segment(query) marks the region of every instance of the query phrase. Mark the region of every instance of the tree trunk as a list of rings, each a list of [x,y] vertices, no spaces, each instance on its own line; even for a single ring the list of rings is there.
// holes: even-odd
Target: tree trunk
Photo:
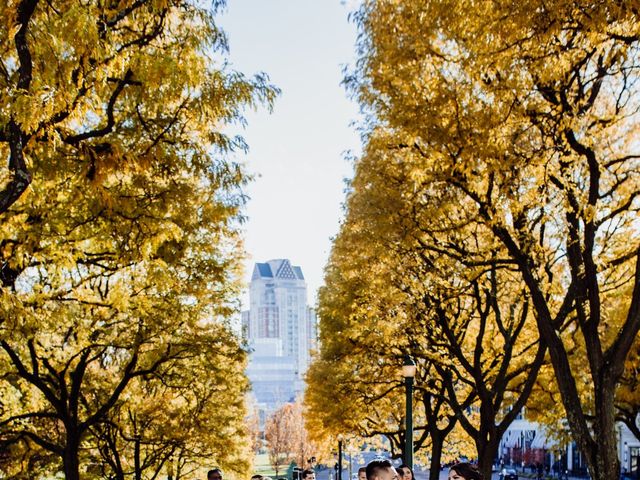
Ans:
[[[487,435],[488,440],[482,440],[483,433],[480,434],[480,439],[476,440],[476,446],[478,453],[478,466],[480,471],[485,479],[491,479],[493,464],[498,450],[500,438],[496,436],[491,436]]]
[[[621,375],[614,374],[614,369],[621,367],[601,360],[604,355],[593,347],[586,355],[591,356],[589,364],[590,368],[589,373],[594,382],[593,388],[594,400],[594,418],[591,423],[584,411],[570,364],[565,346],[554,329],[545,305],[541,310],[545,315],[538,318],[539,331],[549,343],[549,352],[569,425],[573,438],[586,459],[590,475],[593,480],[613,480],[619,478],[620,466],[618,458],[614,400],[615,386]]]
[[[443,448],[443,444],[445,439],[445,435],[432,435],[432,442],[431,459],[429,473],[429,480],[439,480],[440,476],[441,462]]]
[[[592,443],[592,452],[588,452],[593,460],[589,464],[589,469],[591,476],[594,480],[607,480],[619,478],[620,472],[620,465],[618,457],[617,438],[615,421],[614,386],[607,384],[605,385],[600,385],[596,387],[596,403],[595,408],[596,414],[593,426],[595,442]]]
[[[65,477],[65,480],[80,480],[79,470],[80,470],[78,453],[79,445],[79,440],[78,436],[72,433],[73,434],[67,434],[67,443],[64,451],[63,460],[63,469]]]

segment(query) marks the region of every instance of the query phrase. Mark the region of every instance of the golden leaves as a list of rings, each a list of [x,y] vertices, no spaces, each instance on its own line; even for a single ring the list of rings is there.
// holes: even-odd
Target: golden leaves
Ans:
[[[276,92],[266,77],[252,78],[218,67],[207,48],[225,46],[208,10],[183,1],[115,2],[108,9],[95,2],[80,3],[61,1],[38,6],[28,29],[33,78],[28,90],[15,89],[19,63],[11,38],[1,35],[0,56],[7,73],[1,79],[2,124],[11,118],[20,125],[25,141],[20,146],[34,180],[30,194],[22,196],[0,223],[2,340],[7,342],[0,356],[3,378],[20,376],[19,360],[30,366],[34,376],[11,384],[12,398],[29,393],[36,402],[17,406],[10,413],[45,410],[71,430],[98,413],[122,430],[115,444],[127,450],[144,422],[144,439],[179,446],[191,468],[204,456],[242,476],[248,467],[243,428],[244,354],[237,339],[229,330],[228,317],[236,311],[242,255],[238,221],[243,199],[240,189],[248,180],[243,170],[225,155],[238,144],[224,135],[224,123],[238,120],[245,105],[270,104]],[[100,443],[108,450],[107,431],[82,432],[88,459]],[[57,445],[65,442],[37,423],[12,422]],[[1,7],[0,32],[7,33],[15,24],[15,4]],[[74,395],[79,410],[68,417],[51,399]],[[35,379],[46,370],[51,377],[49,394]],[[161,469],[169,452],[148,464]],[[164,428],[180,417],[181,428]],[[9,156],[4,137],[0,152]]]
[[[584,370],[584,365],[596,366],[622,342],[620,326],[631,321],[628,305],[637,250],[638,178],[637,137],[640,66],[630,53],[638,49],[640,23],[632,9],[615,2],[503,2],[457,0],[438,2],[364,1],[355,15],[360,30],[358,63],[346,82],[367,116],[363,126],[366,143],[351,185],[346,219],[336,240],[320,297],[320,318],[327,331],[341,331],[340,340],[326,334],[317,369],[340,375],[339,360],[352,366],[367,352],[373,362],[381,357],[387,362],[405,352],[416,352],[425,360],[446,366],[461,383],[484,393],[482,403],[496,392],[505,403],[483,410],[489,425],[501,422],[510,415],[489,412],[527,399],[516,395],[538,370],[530,369],[539,334],[564,343],[554,359],[567,357],[579,388],[571,400],[574,411],[594,412],[594,385],[604,376]],[[373,382],[370,373],[357,377],[361,383]],[[332,409],[319,407],[319,415],[338,414]],[[376,355],[386,339],[386,355]],[[558,381],[572,381],[564,371]]]

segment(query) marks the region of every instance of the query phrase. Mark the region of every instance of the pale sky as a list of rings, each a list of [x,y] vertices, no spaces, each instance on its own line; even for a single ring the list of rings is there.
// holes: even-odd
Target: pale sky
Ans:
[[[346,19],[351,8],[339,0],[229,0],[226,11],[219,17],[219,23],[228,34],[232,67],[248,75],[266,71],[273,83],[282,90],[271,115],[265,109],[247,115],[248,127],[243,133],[250,149],[245,159],[249,171],[258,176],[247,190],[250,199],[247,207],[246,246],[250,258],[246,264],[246,279],[248,283],[254,263],[277,258],[289,258],[293,264],[301,266],[307,282],[309,304],[315,304],[317,289],[322,283],[323,269],[331,249],[331,239],[338,231],[344,197],[344,179],[352,176],[352,167],[343,154],[347,151],[359,152],[360,147],[359,136],[351,123],[357,119],[357,105],[348,99],[341,82],[343,65],[354,63],[355,26]],[[242,300],[246,308],[247,295]]]

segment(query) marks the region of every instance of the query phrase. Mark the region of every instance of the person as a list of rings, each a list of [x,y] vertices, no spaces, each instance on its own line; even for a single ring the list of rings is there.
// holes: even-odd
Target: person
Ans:
[[[310,469],[305,469],[302,473],[302,480],[314,480],[316,479],[316,475],[314,470]]]
[[[414,480],[414,475],[412,470],[409,466],[405,464],[401,464],[397,469],[398,477],[402,479],[403,480]]]
[[[466,462],[462,462],[452,465],[449,472],[448,480],[484,480],[482,475],[476,466],[470,463]]]
[[[221,469],[217,468],[216,468],[209,470],[207,474],[207,480],[222,480],[223,478]]]
[[[251,480],[263,480],[263,476],[259,474],[254,474],[253,476],[252,474]]]
[[[395,469],[389,460],[385,459],[375,459],[367,464],[366,469],[366,476],[367,480],[398,480],[398,476]]]
[[[366,473],[366,467],[363,466],[358,469],[358,480],[367,480]]]

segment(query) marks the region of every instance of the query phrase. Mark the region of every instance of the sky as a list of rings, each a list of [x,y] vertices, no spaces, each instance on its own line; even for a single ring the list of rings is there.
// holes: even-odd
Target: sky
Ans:
[[[352,166],[345,156],[346,152],[358,153],[360,146],[359,137],[352,123],[358,119],[358,107],[347,95],[341,83],[344,65],[354,65],[356,29],[354,24],[348,21],[349,5],[339,0],[229,0],[226,9],[218,20],[228,36],[230,49],[229,59],[233,68],[248,75],[264,71],[281,91],[271,114],[265,108],[247,114],[248,125],[243,134],[249,146],[249,152],[243,159],[250,172],[257,176],[247,190],[250,199],[246,208],[245,241],[249,257],[246,263],[246,283],[250,281],[254,263],[279,258],[287,258],[302,268],[308,287],[308,302],[315,305],[317,291],[323,280],[323,269],[331,250],[331,237],[338,232],[344,199],[345,179],[352,177]],[[248,306],[248,297],[246,293],[243,298],[244,308]]]

